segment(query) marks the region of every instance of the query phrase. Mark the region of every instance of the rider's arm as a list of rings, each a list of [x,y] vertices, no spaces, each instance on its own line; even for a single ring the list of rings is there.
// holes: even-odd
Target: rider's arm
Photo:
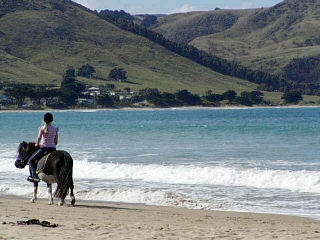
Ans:
[[[41,140],[42,134],[42,130],[39,128],[38,134],[35,146],[39,146]]]
[[[58,143],[58,132],[57,132],[54,140],[56,146]]]

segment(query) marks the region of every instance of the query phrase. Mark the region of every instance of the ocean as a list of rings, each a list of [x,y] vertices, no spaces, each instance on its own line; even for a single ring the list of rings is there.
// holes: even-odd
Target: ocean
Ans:
[[[74,162],[75,197],[79,200],[88,200],[133,203],[194,209],[282,214],[300,216],[320,219],[319,201],[320,197],[320,108],[302,108],[291,108],[181,109],[103,110],[53,111],[54,119],[53,125],[60,128],[58,149],[66,150],[72,155]],[[44,111],[0,112],[0,196],[12,195],[31,198],[34,186],[26,180],[28,176],[28,167],[22,170],[15,168],[14,163],[17,153],[17,147],[21,141],[36,141],[37,129],[41,124]],[[40,183],[38,197],[47,198],[47,191],[45,183]]]

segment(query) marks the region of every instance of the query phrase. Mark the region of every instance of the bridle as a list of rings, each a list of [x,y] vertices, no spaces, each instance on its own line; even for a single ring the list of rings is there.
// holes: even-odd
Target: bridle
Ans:
[[[19,154],[16,160],[16,167],[20,168],[24,168],[27,165],[28,161],[28,160],[34,153],[34,152],[39,148],[35,147],[29,152],[28,153],[28,148],[30,145],[30,143],[23,142],[20,144],[19,153]],[[24,146],[27,145],[27,147]]]

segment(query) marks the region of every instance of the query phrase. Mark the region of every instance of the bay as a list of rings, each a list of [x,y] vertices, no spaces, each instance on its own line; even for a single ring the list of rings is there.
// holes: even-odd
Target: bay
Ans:
[[[318,203],[320,195],[320,167],[319,160],[320,108],[307,108],[300,108],[179,109],[107,110],[65,111],[52,111],[55,119],[53,125],[59,127],[60,131],[58,148],[69,151],[74,160],[75,195],[77,199],[136,203],[197,209],[272,213],[305,216],[320,219],[320,211]],[[33,189],[32,184],[26,181],[28,169],[19,170],[14,167],[14,162],[18,145],[22,140],[35,141],[44,111],[34,112],[0,112],[0,195],[13,195],[31,197]],[[39,195],[44,198],[47,194],[45,184],[41,184]]]

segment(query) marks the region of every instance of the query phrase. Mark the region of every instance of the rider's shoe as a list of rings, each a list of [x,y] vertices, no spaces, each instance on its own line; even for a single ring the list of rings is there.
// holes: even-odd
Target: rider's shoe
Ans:
[[[29,176],[27,179],[29,181],[35,183],[36,182],[40,182],[40,179],[38,178],[33,178]]]

